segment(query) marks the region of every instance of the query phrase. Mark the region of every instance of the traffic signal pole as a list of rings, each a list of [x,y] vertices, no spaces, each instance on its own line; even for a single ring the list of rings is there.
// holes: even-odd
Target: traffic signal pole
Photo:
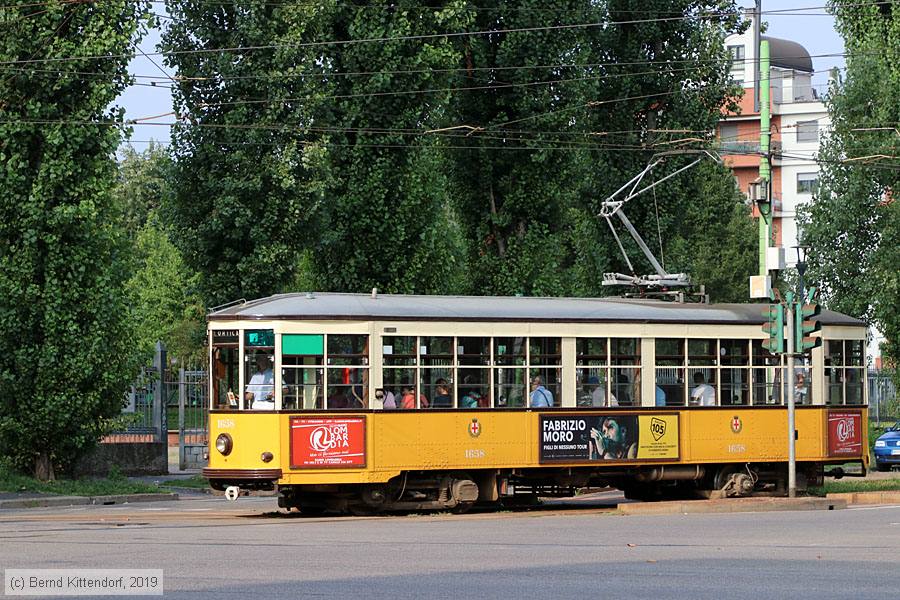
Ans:
[[[787,300],[785,307],[786,317],[787,375],[786,379],[787,395],[788,428],[788,496],[792,498],[796,496],[796,442],[795,409],[795,343],[794,310],[793,293],[789,292],[785,295]]]

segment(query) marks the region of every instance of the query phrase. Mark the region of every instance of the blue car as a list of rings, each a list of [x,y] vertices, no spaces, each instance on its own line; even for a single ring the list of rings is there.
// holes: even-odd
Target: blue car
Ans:
[[[900,466],[900,421],[898,421],[876,440],[874,450],[877,471],[888,471],[894,466]]]

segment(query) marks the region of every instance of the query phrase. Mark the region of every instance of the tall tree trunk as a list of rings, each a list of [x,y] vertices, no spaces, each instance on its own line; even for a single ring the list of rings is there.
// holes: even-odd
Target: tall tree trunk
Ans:
[[[52,462],[50,456],[47,452],[42,452],[35,456],[35,478],[41,481],[51,481],[55,480],[55,475]]]

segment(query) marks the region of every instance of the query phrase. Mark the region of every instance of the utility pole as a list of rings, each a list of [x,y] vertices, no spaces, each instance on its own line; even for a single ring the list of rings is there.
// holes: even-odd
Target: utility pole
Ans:
[[[795,308],[793,293],[788,291],[785,295],[786,329],[786,342],[787,350],[786,354],[787,364],[786,390],[787,396],[788,428],[788,496],[792,498],[796,496],[796,436],[795,413],[795,340],[794,312]]]
[[[769,44],[767,40],[762,40],[759,45],[759,64],[760,132],[760,155],[759,176],[763,180],[762,185],[766,187],[768,203],[758,203],[760,213],[759,226],[759,275],[764,277],[768,275],[767,262],[767,250],[769,246],[771,223],[772,208],[774,201],[772,194],[770,157],[771,159],[770,142],[770,73]]]

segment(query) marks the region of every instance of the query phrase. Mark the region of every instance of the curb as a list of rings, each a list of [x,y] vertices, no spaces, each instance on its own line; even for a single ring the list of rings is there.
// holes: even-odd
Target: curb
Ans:
[[[860,505],[880,505],[885,504],[889,505],[893,504],[900,505],[900,491],[872,491],[869,492],[828,493],[826,497],[829,499],[844,500],[849,504]]]
[[[831,498],[830,494],[828,498],[738,498],[723,500],[699,500],[619,504],[618,509],[622,514],[643,515],[660,515],[698,513],[730,513],[753,512],[794,511],[825,510],[837,510],[847,508],[848,500],[840,498]]]
[[[99,496],[55,496],[0,500],[0,510],[7,509],[37,508],[88,505],[108,505],[145,502],[166,501],[179,500],[178,493],[147,493],[145,494],[130,494]]]

